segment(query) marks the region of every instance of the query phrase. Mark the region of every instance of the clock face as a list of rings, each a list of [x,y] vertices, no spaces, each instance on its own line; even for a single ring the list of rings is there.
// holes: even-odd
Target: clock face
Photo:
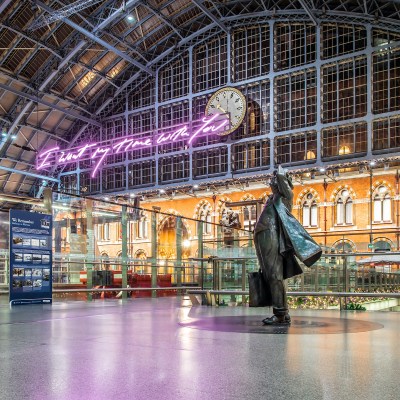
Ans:
[[[206,116],[212,116],[216,114],[221,114],[221,120],[224,116],[230,121],[225,127],[226,128],[218,133],[221,136],[227,135],[238,128],[244,119],[246,112],[246,100],[243,94],[238,89],[228,87],[219,90],[215,93],[212,96],[207,103],[205,112]]]

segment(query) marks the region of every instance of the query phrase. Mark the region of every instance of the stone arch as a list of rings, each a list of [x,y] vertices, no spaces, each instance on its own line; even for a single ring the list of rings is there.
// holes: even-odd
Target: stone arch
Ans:
[[[247,193],[243,195],[240,200],[241,201],[255,200],[256,199],[254,195]]]
[[[143,249],[139,249],[135,251],[134,256],[135,259],[147,259],[147,254],[145,250]]]
[[[211,204],[208,200],[205,200],[203,199],[196,205],[193,216],[194,219],[200,219],[199,217],[201,209],[205,207],[206,206],[212,213],[213,209],[213,208]]]
[[[334,202],[341,191],[345,189],[349,192],[351,199],[355,199],[356,198],[356,194],[352,188],[348,185],[346,184],[344,184],[339,186],[335,189],[334,189],[331,195],[331,201]]]
[[[317,203],[320,203],[320,198],[319,194],[315,189],[311,188],[304,188],[299,194],[296,203],[296,205],[301,206],[302,203],[305,197],[308,193],[311,193]]]
[[[391,251],[396,248],[395,247],[393,241],[388,238],[384,237],[378,237],[373,240],[374,245],[376,243],[383,242],[387,243],[390,247],[390,251]],[[374,251],[376,250],[374,247]]]
[[[355,244],[352,240],[348,239],[341,239],[339,240],[338,240],[332,244],[331,248],[336,250],[339,246],[347,245],[351,247],[351,251],[354,252],[356,252],[357,248]]]
[[[182,214],[177,211],[173,209],[169,209],[165,211],[165,215],[164,213],[158,224],[157,231],[159,233],[165,223],[170,217],[175,216],[182,216]],[[187,220],[186,219],[182,217],[182,223],[187,232],[189,237],[193,236],[192,235],[190,227]],[[166,214],[168,214],[170,215],[166,215]]]
[[[220,217],[225,207],[225,203],[227,202],[231,202],[232,201],[229,197],[225,196],[224,196],[220,198],[217,203],[216,208],[217,215]]]
[[[380,186],[384,186],[387,188],[390,195],[392,198],[395,194],[395,191],[392,185],[388,182],[384,180],[378,180],[380,181],[376,181],[368,191],[368,197],[376,191]]]
[[[261,200],[265,203],[269,195],[272,193],[270,189],[269,191],[265,191],[259,198]]]

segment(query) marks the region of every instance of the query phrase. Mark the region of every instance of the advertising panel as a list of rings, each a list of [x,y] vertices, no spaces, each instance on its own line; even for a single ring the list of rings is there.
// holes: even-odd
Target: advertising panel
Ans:
[[[10,304],[14,305],[40,303],[52,303],[52,216],[44,214],[19,210],[10,210],[10,285],[9,296]]]

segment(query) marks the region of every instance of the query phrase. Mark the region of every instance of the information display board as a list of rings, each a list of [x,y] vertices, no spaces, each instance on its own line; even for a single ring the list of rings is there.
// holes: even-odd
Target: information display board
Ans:
[[[10,281],[9,296],[10,304],[15,305],[19,304],[48,303],[52,303],[52,216],[39,213],[17,210],[10,210]]]

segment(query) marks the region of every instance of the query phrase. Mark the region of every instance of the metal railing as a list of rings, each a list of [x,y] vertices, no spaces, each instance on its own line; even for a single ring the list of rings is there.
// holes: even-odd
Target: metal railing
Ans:
[[[164,260],[122,259],[121,258],[107,259],[98,258],[94,259],[56,254],[53,261],[53,291],[54,295],[81,293],[86,295],[89,300],[99,293],[111,297],[118,298],[129,295],[136,297],[165,295],[178,293],[187,293],[191,295],[202,295],[202,304],[219,304],[223,296],[239,296],[240,303],[246,304],[248,300],[247,274],[258,269],[257,259],[253,257],[223,257],[192,258],[179,262],[170,259],[165,266]],[[305,267],[303,274],[288,280],[288,296],[325,296],[341,298],[354,297],[366,297],[399,298],[400,286],[400,272],[397,266],[367,266],[357,263],[363,256],[371,256],[371,253],[349,253],[347,254],[324,254],[318,262],[310,268]],[[2,252],[0,259],[0,293],[8,293],[8,254]],[[398,255],[400,264],[400,253],[391,253],[392,257]]]

